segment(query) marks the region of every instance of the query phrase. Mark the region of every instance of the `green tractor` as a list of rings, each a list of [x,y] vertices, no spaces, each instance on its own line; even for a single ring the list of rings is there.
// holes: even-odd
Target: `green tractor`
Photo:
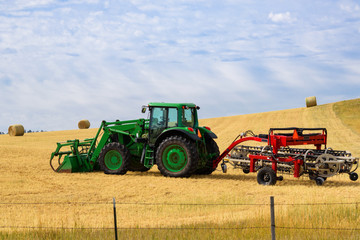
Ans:
[[[149,119],[143,119],[109,122],[103,121],[95,137],[81,141],[77,139],[57,144],[56,150],[51,154],[50,165],[55,172],[87,172],[97,170],[101,170],[108,174],[124,174],[128,171],[147,171],[156,164],[159,170],[164,176],[177,177],[188,177],[194,174],[211,174],[214,170],[213,163],[219,155],[219,148],[213,139],[217,136],[207,127],[199,127],[197,111],[201,108],[191,103],[151,103],[147,106],[142,106],[143,113],[149,110]],[[56,156],[58,160],[55,168],[53,161]]]

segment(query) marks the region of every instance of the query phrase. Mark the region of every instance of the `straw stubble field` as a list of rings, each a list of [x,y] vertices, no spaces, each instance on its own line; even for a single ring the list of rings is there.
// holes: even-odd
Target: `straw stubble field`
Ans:
[[[225,174],[217,170],[211,176],[194,176],[182,179],[166,178],[159,173],[156,166],[147,173],[130,172],[122,176],[105,175],[101,172],[66,174],[57,174],[52,171],[48,163],[50,154],[56,147],[56,142],[77,138],[82,139],[94,136],[97,129],[63,131],[26,134],[22,137],[0,136],[0,203],[1,212],[0,225],[1,237],[7,239],[29,238],[38,239],[62,239],[66,238],[89,239],[102,239],[114,236],[112,230],[100,229],[113,227],[112,197],[116,197],[117,209],[118,227],[125,228],[119,233],[122,238],[186,239],[243,238],[252,239],[269,237],[269,196],[275,196],[276,210],[276,225],[283,228],[277,228],[278,239],[360,239],[360,204],[354,204],[360,200],[360,183],[349,181],[348,174],[329,178],[321,188],[304,176],[298,179],[285,175],[285,179],[274,186],[261,186],[257,184],[256,174],[244,175],[241,170],[230,170]],[[270,127],[326,127],[328,131],[328,148],[351,151],[354,156],[360,156],[360,134],[358,113],[360,109],[360,98],[355,100],[323,105],[311,108],[302,108],[255,114],[201,120],[201,125],[210,126],[218,136],[217,142],[222,152],[240,132],[250,129],[257,133],[266,133]],[[339,230],[291,229],[286,228],[336,228]],[[315,203],[325,203],[331,205],[307,205]],[[340,230],[345,228],[358,230]]]

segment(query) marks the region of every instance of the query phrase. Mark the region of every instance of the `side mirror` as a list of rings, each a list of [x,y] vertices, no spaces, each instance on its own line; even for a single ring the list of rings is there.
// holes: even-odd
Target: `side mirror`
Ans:
[[[144,113],[146,112],[147,107],[146,106],[142,106],[141,112]]]
[[[201,108],[198,106],[196,106],[196,109],[199,110]]]

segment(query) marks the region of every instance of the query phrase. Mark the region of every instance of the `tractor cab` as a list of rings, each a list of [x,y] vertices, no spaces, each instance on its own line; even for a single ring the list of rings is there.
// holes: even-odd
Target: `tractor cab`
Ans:
[[[198,126],[197,110],[201,108],[191,103],[151,103],[148,106],[150,112],[149,125],[149,144],[153,145],[161,134],[167,131],[176,129],[177,131],[184,132],[189,132],[190,134],[194,134],[195,130]],[[142,113],[146,111],[143,107]]]

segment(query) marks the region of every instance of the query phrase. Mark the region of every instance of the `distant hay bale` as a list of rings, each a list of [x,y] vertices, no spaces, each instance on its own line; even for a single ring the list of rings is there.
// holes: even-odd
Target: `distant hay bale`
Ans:
[[[8,130],[8,134],[11,136],[23,136],[25,131],[23,126],[19,124],[15,124],[10,126],[9,126]]]
[[[306,100],[306,107],[309,107],[307,108],[317,106],[317,104],[316,97],[314,96],[310,96],[312,97],[307,97]]]
[[[90,127],[90,123],[89,120],[80,120],[78,124],[79,129],[87,129]]]

